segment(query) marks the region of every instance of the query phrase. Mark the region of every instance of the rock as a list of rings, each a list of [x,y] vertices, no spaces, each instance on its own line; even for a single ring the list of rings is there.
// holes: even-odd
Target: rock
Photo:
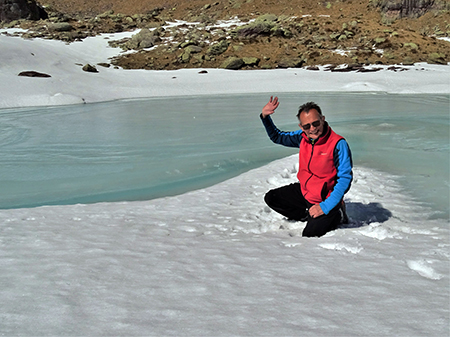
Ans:
[[[245,65],[248,66],[257,66],[259,64],[260,60],[259,58],[255,57],[243,57],[242,59]]]
[[[135,50],[154,47],[153,46],[162,40],[159,37],[159,31],[157,30],[151,31],[147,28],[143,28],[138,33],[133,35],[130,39],[126,39],[119,41],[113,41],[108,43],[112,46],[118,46],[125,50]]]
[[[272,14],[264,14],[255,19],[256,22],[275,22],[279,19],[278,18],[276,15]]]
[[[91,64],[87,64],[83,66],[82,70],[86,72],[98,73],[98,71],[95,66],[89,65]]]
[[[329,35],[330,39],[335,40],[333,39],[338,39],[341,35],[341,33],[339,32],[334,32]]]
[[[200,53],[202,50],[202,48],[198,46],[192,45],[188,45],[179,56],[178,58],[181,63],[188,63],[191,59],[191,54],[193,54]],[[201,63],[203,60],[203,55],[198,56],[200,57],[196,57],[196,62]]]
[[[376,72],[381,70],[384,68],[361,68],[356,71],[358,72],[363,72],[361,73],[372,72]]]
[[[427,61],[428,63],[439,64],[447,64],[447,62],[445,59],[445,54],[439,53],[432,53],[428,55]]]
[[[265,14],[255,19],[255,21],[243,26],[237,28],[231,33],[234,37],[247,39],[265,35],[274,36],[281,36],[290,37],[294,34],[289,30],[285,30],[277,23],[278,19],[276,15],[270,14]]]
[[[109,10],[103,13],[98,15],[97,17],[100,18],[107,18],[113,15],[114,14],[114,10]]]
[[[23,71],[18,74],[18,76],[31,77],[35,77],[48,78],[52,76],[44,73],[42,73],[35,71]]]
[[[287,58],[283,59],[279,62],[278,63],[277,67],[280,68],[298,68],[302,66],[305,61],[301,58],[297,58]]]
[[[188,63],[190,61],[191,55],[190,53],[184,50],[180,56],[179,57],[180,62],[183,63]]]
[[[270,22],[256,22],[256,21],[241,27],[239,27],[235,29],[234,33],[237,37],[246,38],[253,38],[262,35],[270,35],[271,33],[271,29],[275,27],[275,24],[274,24]]]
[[[391,66],[387,68],[387,70],[396,72],[401,71],[407,71],[408,69],[406,68],[394,66]]]
[[[332,73],[333,72],[343,72],[358,71],[363,68],[362,67],[360,64],[350,64],[345,67],[337,67],[330,69]]]
[[[243,59],[235,57],[229,57],[221,64],[220,68],[235,70],[237,70],[243,67],[245,63],[244,63]]]
[[[388,38],[382,37],[378,37],[373,40],[373,41],[377,48],[385,49],[386,48],[390,48],[392,45]]]
[[[213,45],[208,48],[207,53],[209,55],[219,55],[223,53],[227,50],[230,43],[226,40],[223,40],[218,43]]]
[[[49,31],[58,32],[64,32],[71,31],[73,28],[74,27],[70,24],[66,22],[63,22],[59,23],[54,23],[49,25],[48,27]]]
[[[105,63],[101,62],[102,63],[97,63],[97,65],[107,68],[109,68],[111,65],[109,63]]]
[[[202,48],[198,46],[192,45],[190,45],[185,48],[185,52],[190,53],[198,53],[202,51]]]
[[[411,49],[413,51],[417,51],[418,49],[418,45],[412,42],[408,42],[410,43],[405,43],[404,42],[403,47]]]
[[[155,44],[156,43],[160,41],[160,39],[152,36],[153,37],[147,37],[141,40],[138,44],[136,49],[140,49],[149,48],[153,47]]]
[[[416,18],[421,16],[432,10],[436,10],[435,11],[443,9],[448,5],[446,1],[424,0],[377,0],[371,2],[380,8],[383,15],[384,21],[387,22],[406,17],[411,17]]]
[[[232,47],[235,52],[239,52],[243,50],[243,46],[241,45],[233,45]]]
[[[407,56],[403,58],[402,63],[404,65],[414,65],[414,61],[411,57]]]
[[[48,15],[44,9],[34,0],[0,0],[0,21],[7,22],[23,19],[36,21],[42,19],[47,19]]]

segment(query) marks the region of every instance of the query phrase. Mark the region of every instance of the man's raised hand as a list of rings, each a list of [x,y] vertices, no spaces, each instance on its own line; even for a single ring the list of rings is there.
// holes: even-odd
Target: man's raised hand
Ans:
[[[278,97],[273,98],[271,95],[270,100],[263,108],[262,111],[262,117],[264,118],[269,115],[273,114],[275,111],[275,110],[279,105]]]

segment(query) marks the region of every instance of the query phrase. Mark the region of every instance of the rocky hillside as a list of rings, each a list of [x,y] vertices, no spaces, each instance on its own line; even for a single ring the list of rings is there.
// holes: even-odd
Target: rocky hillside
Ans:
[[[126,1],[110,0],[98,0],[94,2],[83,0],[42,0],[41,5],[46,13],[41,20],[3,20],[3,26],[20,26],[29,30],[24,36],[60,39],[70,42],[104,32],[115,32],[137,29],[137,33],[133,38],[120,41],[110,41],[111,45],[136,52],[115,58],[111,64],[127,68],[162,69],[196,68],[261,69],[310,66],[349,64],[348,70],[359,69],[365,64],[411,64],[417,62],[447,64],[450,60],[450,42],[439,39],[450,36],[450,2],[441,0],[342,0],[338,1],[288,0],[271,1],[249,0],[208,1],[204,0],[130,0]],[[170,27],[166,23],[184,19],[189,23]],[[21,0],[0,0],[0,13],[4,13],[5,3]],[[220,20],[227,20],[225,25]]]

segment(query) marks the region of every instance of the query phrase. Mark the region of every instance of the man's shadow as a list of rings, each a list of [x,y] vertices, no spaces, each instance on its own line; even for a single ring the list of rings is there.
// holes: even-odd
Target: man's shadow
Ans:
[[[342,224],[339,228],[356,228],[360,227],[376,222],[381,223],[386,221],[393,216],[391,212],[383,207],[378,203],[373,203],[365,204],[358,202],[346,202],[346,206],[347,214],[349,218],[349,224]]]

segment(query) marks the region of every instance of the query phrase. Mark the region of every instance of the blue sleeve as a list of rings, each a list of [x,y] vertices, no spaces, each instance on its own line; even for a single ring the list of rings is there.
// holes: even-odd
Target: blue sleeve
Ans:
[[[300,144],[302,131],[300,130],[295,131],[291,132],[284,132],[279,130],[274,124],[270,116],[263,118],[261,113],[260,117],[262,121],[267,133],[269,137],[274,143],[290,147],[294,147],[299,148]]]
[[[327,214],[342,200],[344,195],[349,189],[353,178],[352,169],[352,158],[350,149],[347,142],[343,139],[336,144],[334,152],[334,160],[335,166],[337,170],[337,182],[333,190],[327,199],[320,203],[320,207],[325,214]]]

